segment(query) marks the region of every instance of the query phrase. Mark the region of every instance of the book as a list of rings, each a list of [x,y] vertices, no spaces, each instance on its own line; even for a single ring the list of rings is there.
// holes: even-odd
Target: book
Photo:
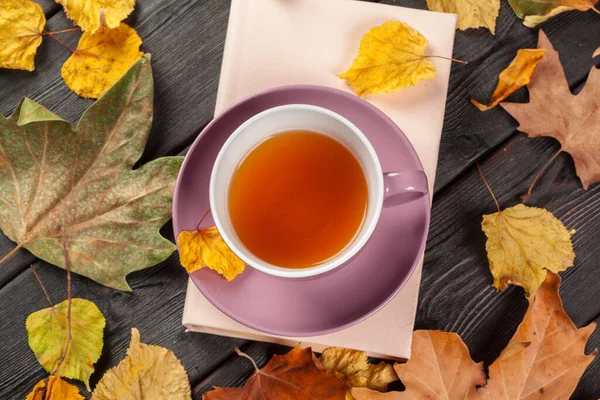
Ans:
[[[242,98],[269,88],[293,84],[321,85],[352,92],[347,83],[335,76],[348,68],[357,54],[360,40],[371,28],[391,20],[401,20],[421,32],[429,42],[425,53],[451,59],[457,15],[439,13],[388,5],[350,0],[232,0],[215,111],[216,115]],[[233,320],[210,303],[190,280],[188,284],[182,324],[190,331],[279,343],[292,346],[299,343],[318,351],[334,346],[366,351],[370,356],[393,359],[409,359],[423,261],[418,266],[398,294],[384,307],[366,320],[343,330],[322,336],[295,338],[272,336],[247,327]],[[429,180],[429,191],[433,191],[451,64],[447,59],[431,58],[437,69],[436,78],[394,93],[368,96],[367,100],[388,115],[405,133],[418,153]]]

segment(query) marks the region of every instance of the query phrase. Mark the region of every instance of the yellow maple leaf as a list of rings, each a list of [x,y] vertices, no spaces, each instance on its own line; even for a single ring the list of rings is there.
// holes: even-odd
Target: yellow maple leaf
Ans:
[[[337,347],[333,347],[324,350],[320,358],[321,362],[325,368],[335,372],[337,378],[345,378],[349,384],[355,387],[367,387],[374,390],[382,391],[386,391],[389,383],[398,380],[398,376],[391,365],[384,362],[377,364],[370,364],[366,353],[362,351],[351,350]]]
[[[215,226],[213,226],[194,231],[182,231],[178,236],[177,241],[180,253],[180,260],[183,267],[190,273],[191,273],[203,267],[207,267],[217,272],[230,281],[243,272],[245,268],[245,263],[234,254],[229,248],[223,239]]]
[[[26,400],[84,400],[84,398],[79,392],[78,388],[61,379],[60,377],[52,375],[47,378],[40,380],[26,398]]]
[[[499,14],[500,0],[427,0],[428,8],[433,11],[458,14],[457,28],[461,30],[484,27],[489,29],[492,34],[495,34],[496,20]]]
[[[46,21],[43,11],[38,4],[30,0],[2,0],[0,3],[0,68],[17,69],[32,71],[35,69],[34,62],[34,58],[38,47],[42,41],[42,34]]]
[[[562,223],[550,212],[544,209],[527,206],[520,204],[495,213],[483,216],[482,228],[487,237],[486,248],[491,272],[494,278],[494,287],[499,290],[505,290],[511,284],[522,286],[529,298],[544,281],[546,277],[546,269],[555,273],[563,271],[572,266],[575,256],[571,241],[571,234]]]
[[[544,56],[547,50],[541,49],[520,49],[510,65],[500,73],[497,87],[494,92],[488,106],[484,105],[471,98],[471,103],[477,107],[481,111],[486,111],[493,108],[515,91],[529,83],[533,72],[538,63]]]
[[[370,93],[393,92],[405,87],[415,85],[421,80],[434,79],[436,71],[435,66],[429,60],[425,58],[424,51],[428,41],[423,35],[405,23],[399,21],[387,22],[380,26],[373,28],[361,39],[359,53],[349,70],[337,76],[349,83],[360,97]]]
[[[64,359],[55,374],[62,377],[78,379],[84,382],[89,391],[89,379],[94,370],[93,364],[98,360],[101,354],[103,345],[103,333],[106,322],[104,316],[93,302],[84,299],[74,298],[71,305],[71,338]],[[39,362],[47,372],[53,373],[61,359],[68,341],[68,322],[67,317],[68,299],[56,305],[30,314],[26,321],[29,344]]]
[[[76,50],[63,65],[61,73],[64,80],[68,87],[80,96],[88,98],[98,98],[122,76],[143,54],[139,49],[143,42],[135,30],[122,22],[116,29],[103,28],[93,34],[86,32],[82,34]]]
[[[98,383],[92,394],[92,400],[127,400],[152,399],[186,400],[191,399],[191,391],[186,371],[177,357],[171,351],[159,346],[144,344],[140,343],[140,335],[138,330],[133,327],[131,343],[126,356],[118,365],[105,373]]]
[[[134,10],[135,0],[54,0],[64,7],[67,17],[73,20],[76,25],[80,26],[82,30],[89,33],[93,33],[105,26],[109,28],[115,28]]]

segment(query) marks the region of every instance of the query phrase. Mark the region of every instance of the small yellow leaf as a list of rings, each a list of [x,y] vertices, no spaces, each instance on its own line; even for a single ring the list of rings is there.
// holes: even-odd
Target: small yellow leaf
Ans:
[[[500,0],[427,0],[428,9],[434,11],[457,14],[458,16],[457,28],[461,30],[484,27],[489,29],[495,35],[496,20],[499,14]]]
[[[0,3],[0,68],[17,69],[32,71],[35,69],[34,64],[34,58],[38,47],[42,41],[42,34],[46,21],[43,11],[38,4],[30,0],[2,0]]]
[[[486,111],[493,108],[515,91],[529,83],[533,72],[538,63],[547,51],[543,49],[520,49],[515,57],[508,67],[503,70],[500,74],[498,84],[493,94],[489,106],[484,105],[471,98],[471,103],[477,107],[481,111]]]
[[[84,400],[84,398],[79,392],[78,388],[63,380],[59,377],[52,375],[45,379],[40,380],[26,398],[26,400]]]
[[[372,29],[364,35],[361,41],[358,55],[349,70],[337,76],[349,83],[360,97],[370,93],[393,92],[409,86],[415,85],[421,80],[434,79],[436,71],[435,66],[423,54],[428,42],[423,35],[405,23],[398,21],[393,22],[387,22],[380,26]]]
[[[171,351],[159,346],[140,343],[140,335],[138,330],[133,327],[131,343],[126,356],[117,366],[107,371],[98,383],[92,394],[92,400],[124,400],[155,399],[186,400],[191,399],[191,391],[186,371],[177,357]]]
[[[85,299],[73,298],[71,308],[71,339],[65,357],[56,374],[63,377],[77,379],[83,381],[89,391],[89,378],[94,370],[93,364],[98,360],[101,354],[103,345],[103,333],[106,319],[94,303]],[[68,324],[67,317],[68,301],[66,300],[56,305],[30,314],[26,321],[29,344],[36,357],[45,370],[52,373],[60,360],[67,344],[68,332]]]
[[[72,19],[76,25],[80,26],[82,30],[89,33],[93,33],[102,28],[103,19],[107,28],[114,28],[118,27],[120,22],[126,18],[134,10],[135,0],[54,0],[63,6],[68,18]]]
[[[575,256],[571,241],[571,235],[562,222],[546,209],[525,206],[520,204],[497,213],[483,216],[482,228],[487,237],[486,248],[491,271],[494,278],[494,287],[499,290],[505,290],[511,284],[522,286],[528,297],[532,295],[544,281],[546,277],[546,269],[555,273],[563,271],[572,266]]]
[[[389,383],[398,380],[398,376],[391,365],[384,362],[377,364],[369,364],[366,352],[333,347],[324,350],[320,358],[321,362],[326,369],[334,371],[337,377],[342,377],[346,379],[348,383],[354,387],[367,387],[374,390],[382,391],[386,391]]]
[[[103,93],[123,76],[127,70],[144,54],[138,49],[143,42],[135,30],[122,22],[116,29],[103,28],[93,34],[86,32],[82,34],[76,50],[62,66],[62,77],[69,88],[82,97],[91,98],[99,98]]]
[[[177,242],[179,247],[181,264],[190,273],[191,273],[203,267],[207,267],[223,275],[229,282],[244,271],[245,263],[232,252],[222,238],[215,225],[196,231],[183,231],[178,235]]]

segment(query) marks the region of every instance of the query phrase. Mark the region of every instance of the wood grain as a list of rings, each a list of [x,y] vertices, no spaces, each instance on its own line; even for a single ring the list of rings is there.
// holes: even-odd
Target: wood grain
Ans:
[[[521,47],[535,47],[537,31],[526,28],[515,18],[507,2],[502,2],[496,38],[484,30],[457,31],[454,56],[469,61],[468,65],[453,64],[436,184],[431,229],[427,247],[416,327],[450,330],[461,334],[476,361],[492,362],[507,342],[527,309],[521,288],[512,288],[500,294],[493,290],[485,252],[485,237],[480,227],[482,213],[494,212],[494,206],[473,165],[479,159],[487,178],[503,206],[515,205],[540,167],[559,147],[553,139],[529,139],[516,131],[516,122],[500,108],[482,114],[468,102],[471,97],[486,101],[495,87],[497,76]],[[153,129],[142,162],[161,156],[183,153],[205,124],[212,118],[230,2],[219,0],[140,0],[127,22],[137,29],[144,41],[142,49],[153,54],[156,95]],[[106,316],[105,347],[92,379],[92,387],[107,369],[124,357],[132,326],[140,329],[143,342],[161,345],[173,350],[187,369],[196,399],[213,386],[241,386],[252,372],[252,365],[232,352],[236,343],[262,366],[275,353],[285,353],[286,347],[185,332],[180,324],[187,277],[174,255],[160,265],[130,275],[129,281],[135,293],[123,293],[108,289],[79,276],[73,276],[73,294],[94,301]],[[579,326],[600,320],[600,286],[598,237],[600,230],[600,184],[585,192],[576,177],[571,157],[562,153],[541,180],[529,204],[551,209],[568,227],[578,229],[573,241],[577,255],[574,267],[563,274],[562,294],[567,312]],[[22,399],[44,374],[27,344],[24,322],[28,314],[48,305],[30,269],[35,267],[55,303],[66,298],[66,273],[37,259],[23,249],[0,267],[0,399]],[[29,96],[74,123],[91,101],[79,98],[65,87],[59,71],[70,52],[46,37],[36,57],[36,72],[0,70],[0,114],[10,114],[22,96]],[[580,89],[592,64],[591,53],[600,46],[600,16],[590,13],[569,12],[541,25],[560,53],[572,90]],[[572,398],[583,399],[600,398],[600,361],[593,362]],[[48,18],[48,31],[72,27],[59,6],[49,0],[40,1]],[[425,8],[425,0],[384,0],[386,4]],[[0,234],[0,256],[9,252],[14,244]],[[67,33],[60,37],[71,46],[76,46],[79,33]],[[510,100],[527,101],[527,90],[520,90]],[[600,346],[600,333],[594,333],[588,349]]]

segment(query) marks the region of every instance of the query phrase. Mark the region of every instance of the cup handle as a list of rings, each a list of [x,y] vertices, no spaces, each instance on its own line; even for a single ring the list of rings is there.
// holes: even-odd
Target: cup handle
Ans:
[[[420,170],[409,170],[405,171],[396,171],[384,173],[384,185],[385,189],[384,198],[384,207],[392,207],[407,203],[421,198],[428,194],[428,179],[424,172]]]

